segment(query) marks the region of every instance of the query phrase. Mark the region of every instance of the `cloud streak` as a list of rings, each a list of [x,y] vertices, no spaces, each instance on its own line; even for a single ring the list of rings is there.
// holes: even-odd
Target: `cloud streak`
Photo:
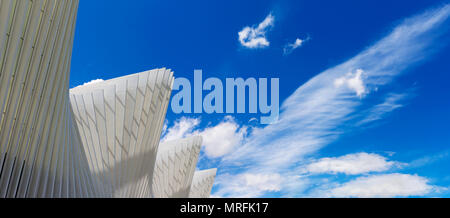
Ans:
[[[336,174],[340,173],[348,175],[355,175],[368,173],[373,172],[383,172],[391,169],[397,166],[401,166],[402,164],[393,161],[389,161],[384,157],[377,154],[371,154],[362,152],[364,153],[351,154],[340,157],[334,158],[323,158],[310,164],[306,168],[309,173],[318,174],[322,174],[327,173],[332,174]]]
[[[388,35],[359,54],[345,62],[321,73],[297,89],[283,104],[279,122],[259,129],[254,129],[246,141],[233,152],[223,158],[220,168],[222,172],[218,179],[231,182],[217,184],[215,190],[221,197],[232,197],[242,192],[233,189],[238,186],[235,182],[245,174],[268,175],[281,175],[280,192],[283,192],[283,187],[287,185],[292,186],[301,185],[303,179],[298,176],[294,170],[305,166],[305,157],[314,153],[336,139],[361,121],[357,119],[362,106],[376,110],[381,105],[373,105],[369,101],[365,101],[365,96],[377,89],[383,88],[408,69],[416,65],[437,50],[442,43],[434,43],[448,32],[448,18],[450,14],[450,5],[431,10],[417,16],[407,19],[398,26]],[[239,184],[239,189],[246,188],[253,191],[255,197],[261,196],[274,190],[258,190],[258,186],[253,186],[249,184]],[[378,119],[366,119],[363,123],[368,123]],[[344,82],[340,85],[335,85],[340,79]],[[380,110],[380,114],[389,112],[389,110]],[[426,192],[428,188],[420,191]]]
[[[385,115],[403,107],[405,106],[400,102],[405,100],[408,96],[408,94],[407,94],[390,93],[385,99],[383,103],[376,105],[369,110],[366,117],[358,123],[358,125],[362,125],[376,121],[382,119]]]
[[[419,196],[423,196],[431,192],[438,191],[438,188],[430,185],[428,179],[416,175],[402,174],[395,173],[395,174],[376,175],[358,178],[352,181],[346,183],[339,186],[323,192],[323,197],[346,197],[369,198],[385,198],[400,197]]]
[[[294,41],[296,42],[286,44],[283,50],[284,55],[288,55],[292,53],[292,52],[298,48],[299,48],[305,44],[303,43],[305,43],[310,40],[310,38],[302,39],[298,38]]]

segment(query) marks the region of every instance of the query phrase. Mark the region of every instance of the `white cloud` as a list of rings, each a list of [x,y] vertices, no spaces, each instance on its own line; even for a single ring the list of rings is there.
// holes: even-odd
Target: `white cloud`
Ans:
[[[296,43],[290,44],[290,48],[291,46],[294,50],[295,49],[301,46],[306,41],[298,38],[297,38],[295,42]]]
[[[349,175],[354,175],[367,173],[372,172],[381,172],[386,171],[396,166],[400,166],[401,164],[393,161],[389,161],[384,157],[377,154],[361,153],[351,154],[335,158],[323,158],[317,161],[310,164],[306,167],[308,172],[313,173],[329,173],[334,174],[341,173]]]
[[[191,136],[195,128],[200,124],[200,120],[198,119],[182,117],[182,118],[176,121],[174,125],[166,130],[166,134],[163,137],[161,141],[164,142],[176,140],[185,138]]]
[[[380,88],[389,84],[411,66],[415,66],[443,45],[439,42],[440,37],[447,33],[447,21],[450,14],[450,5],[433,10],[406,20],[398,26],[387,36],[349,60],[339,65],[322,72],[301,86],[282,104],[279,122],[253,131],[243,144],[224,157],[220,167],[222,171],[230,172],[229,177],[238,178],[240,174],[256,172],[261,173],[276,173],[284,177],[292,173],[293,168],[300,167],[304,164],[306,156],[314,153],[335,140],[346,131],[351,131],[351,126],[356,126],[358,121],[352,119],[359,115],[361,106],[373,107],[373,101],[366,101],[365,97],[371,89]],[[218,184],[216,189],[223,197],[232,197],[236,194],[231,187],[236,187],[231,178],[229,183]],[[337,88],[335,82],[341,78],[345,78],[341,88]],[[351,77],[347,77],[349,72],[356,72]],[[358,73],[358,69],[364,69],[364,73]]]
[[[325,197],[345,197],[368,198],[385,198],[398,197],[419,196],[423,196],[437,190],[434,186],[430,185],[428,179],[415,175],[403,174],[399,174],[374,175],[365,177],[361,177],[325,192]]]
[[[362,69],[358,69],[357,68],[356,73],[349,73],[346,75],[335,80],[334,85],[339,88],[340,87],[345,86],[350,89],[354,91],[358,97],[363,97],[363,96],[367,91],[362,77],[364,72]]]
[[[267,173],[269,174],[255,173],[244,173],[236,176],[231,176],[227,174],[219,176],[216,180],[216,184],[232,184],[226,186],[226,188],[214,194],[216,196],[225,197],[221,194],[226,194],[229,192],[233,192],[235,197],[244,198],[249,198],[261,196],[260,195],[265,192],[273,192],[280,191],[283,178],[279,174]]]
[[[75,87],[76,88],[82,87],[85,86],[94,84],[104,82],[104,80],[102,79],[96,79],[85,83],[82,85]]]
[[[245,127],[241,128],[231,117],[227,117],[224,121],[213,127],[209,127],[195,134],[203,136],[203,144],[205,153],[208,157],[212,158],[216,158],[221,157],[231,152],[237,145],[241,143],[245,135],[247,130]]]
[[[250,27],[248,26],[238,33],[239,37],[239,40],[242,46],[249,48],[261,48],[268,47],[271,43],[267,40],[266,35],[267,31],[274,25],[274,16],[270,13],[258,26],[254,27]]]
[[[360,125],[365,124],[367,123],[382,119],[384,115],[403,107],[403,105],[399,102],[405,99],[408,95],[406,94],[402,94],[390,93],[384,100],[384,102],[373,107],[368,111],[368,115],[362,120],[357,124]]]
[[[162,138],[161,142],[176,140],[188,137],[195,135],[199,135],[203,137],[203,146],[206,156],[210,158],[216,158],[224,156],[233,150],[237,145],[241,143],[247,133],[247,127],[240,127],[231,116],[227,116],[222,122],[214,126],[205,128],[201,130],[197,130],[200,124],[200,119],[189,118],[183,117],[175,122],[173,126],[169,128],[165,127],[165,133]]]
[[[435,162],[440,161],[444,159],[448,158],[449,154],[450,154],[448,150],[446,151],[444,151],[437,154],[424,156],[424,157],[414,160],[408,164],[409,167],[414,168],[423,166],[435,163]]]
[[[291,53],[296,49],[302,46],[305,42],[309,41],[309,38],[305,39],[303,39],[297,38],[295,42],[293,43],[288,43],[284,48],[284,55],[287,55]]]

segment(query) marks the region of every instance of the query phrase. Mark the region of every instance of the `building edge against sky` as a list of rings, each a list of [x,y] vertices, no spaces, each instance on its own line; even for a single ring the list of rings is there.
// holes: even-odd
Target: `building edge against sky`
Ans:
[[[134,197],[138,198],[155,197],[209,197],[216,171],[212,170],[207,179],[198,178],[201,172],[194,173],[202,140],[200,136],[159,145],[160,137],[171,93],[173,78],[173,71],[166,69],[158,69],[75,88],[69,91],[70,65],[78,4],[79,0],[0,0],[0,108],[1,112],[0,129],[0,197],[15,198],[27,198],[44,197],[48,198],[99,197]]]

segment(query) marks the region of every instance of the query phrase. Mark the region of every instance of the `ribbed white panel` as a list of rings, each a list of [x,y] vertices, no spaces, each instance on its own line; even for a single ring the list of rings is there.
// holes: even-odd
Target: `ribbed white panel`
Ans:
[[[200,150],[201,138],[197,137],[163,145],[158,151],[159,140],[170,97],[174,74],[168,69],[158,69],[76,88],[69,91],[70,66],[78,0],[0,0],[0,193],[0,197],[35,197],[58,198],[91,197],[187,197]]]
[[[72,122],[72,116],[68,93],[70,61],[71,57],[78,0],[1,0],[0,5],[0,109],[1,113],[0,124],[0,197],[69,197],[92,196],[91,183],[87,174],[85,155]]]
[[[142,178],[150,174],[153,170],[163,123],[170,97],[173,80],[173,73],[166,69],[158,69],[89,85],[75,88],[70,91],[70,95],[73,109],[85,149],[88,156],[90,171],[95,175],[95,179],[101,184],[102,192],[111,197],[149,197],[147,185]]]
[[[211,169],[207,170],[199,171],[195,172],[192,182],[191,188],[190,189],[189,198],[209,198],[214,182],[215,177],[217,172],[217,169]]]
[[[152,180],[152,197],[161,198],[188,198],[189,191],[194,174],[203,138],[198,136],[190,138],[176,141],[162,143],[159,148],[154,172]]]

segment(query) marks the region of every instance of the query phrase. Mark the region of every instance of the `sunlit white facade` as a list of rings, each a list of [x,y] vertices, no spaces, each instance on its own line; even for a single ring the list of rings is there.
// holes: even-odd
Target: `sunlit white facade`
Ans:
[[[0,0],[0,197],[15,198],[28,198],[123,197],[128,198],[208,196],[214,179],[205,182],[206,189],[198,189],[195,170],[202,139],[198,137],[172,142],[160,145],[159,141],[171,93],[173,78],[173,71],[166,69],[158,69],[78,87],[69,91],[69,75],[78,0]]]

